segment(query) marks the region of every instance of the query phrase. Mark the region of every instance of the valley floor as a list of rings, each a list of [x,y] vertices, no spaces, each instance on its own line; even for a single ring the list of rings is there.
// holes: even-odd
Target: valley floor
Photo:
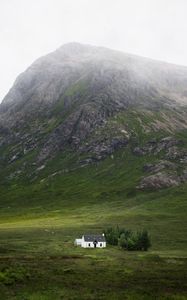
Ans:
[[[178,299],[187,299],[187,255],[186,251],[178,250],[153,250],[146,252],[129,252],[122,250],[117,247],[109,246],[105,249],[85,249],[73,246],[74,236],[80,236],[85,227],[71,228],[57,226],[50,227],[46,226],[37,228],[27,227],[1,228],[0,233],[0,299],[5,300],[43,300],[78,299],[82,300],[95,299]]]

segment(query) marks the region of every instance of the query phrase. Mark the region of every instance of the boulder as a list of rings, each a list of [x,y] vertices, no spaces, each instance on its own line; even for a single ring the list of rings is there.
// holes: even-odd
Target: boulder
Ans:
[[[181,183],[181,179],[176,175],[178,174],[168,174],[164,172],[158,172],[157,174],[151,175],[146,177],[142,179],[138,187],[136,188],[143,190],[156,190],[164,188],[172,187],[173,186],[177,186]]]
[[[171,170],[175,170],[177,166],[173,163],[169,161],[163,160],[160,161],[156,164],[149,164],[151,163],[146,164],[143,166],[143,170],[144,172],[155,173],[160,172],[160,171],[165,169],[168,170],[168,169]]]

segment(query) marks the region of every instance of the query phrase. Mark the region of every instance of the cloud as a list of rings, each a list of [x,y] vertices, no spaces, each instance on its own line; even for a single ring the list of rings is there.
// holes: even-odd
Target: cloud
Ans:
[[[36,59],[40,56],[54,50],[63,44],[69,42],[74,41],[117,49],[127,52],[162,60],[178,64],[187,65],[187,43],[186,39],[187,33],[187,21],[186,17],[187,5],[186,0],[89,0],[0,0],[0,66],[1,79],[0,84],[0,100],[6,94],[18,74],[23,71]]]

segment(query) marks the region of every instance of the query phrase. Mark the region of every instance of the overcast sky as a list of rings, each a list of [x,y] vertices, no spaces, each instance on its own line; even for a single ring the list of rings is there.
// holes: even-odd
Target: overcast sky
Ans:
[[[84,43],[109,47],[127,52],[136,54],[187,66],[187,0],[0,0],[0,101],[9,90],[18,74],[25,70],[35,59],[49,52],[54,50],[65,43],[74,41]]]

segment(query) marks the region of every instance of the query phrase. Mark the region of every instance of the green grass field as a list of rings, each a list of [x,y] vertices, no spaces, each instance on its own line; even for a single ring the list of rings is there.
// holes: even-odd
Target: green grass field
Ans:
[[[143,157],[135,157],[126,149],[117,153],[113,159],[109,157],[98,165],[81,168],[50,178],[46,178],[47,169],[33,183],[17,182],[1,186],[0,211],[0,299],[21,300],[98,299],[187,299],[187,185],[153,192],[140,192],[135,188],[142,173],[143,164],[158,159],[151,156]],[[82,249],[73,245],[74,239],[86,233],[101,233],[106,227],[118,225],[131,229],[147,229],[151,235],[152,247],[148,252],[128,252],[108,245],[106,249]]]

